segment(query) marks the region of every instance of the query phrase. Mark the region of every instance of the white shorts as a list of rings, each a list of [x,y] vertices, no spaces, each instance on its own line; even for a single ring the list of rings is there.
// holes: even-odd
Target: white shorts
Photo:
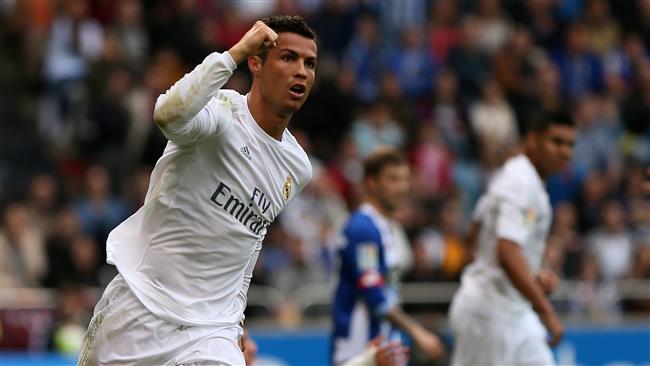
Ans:
[[[119,273],[109,284],[95,308],[93,317],[87,330],[77,366],[106,365],[163,365],[167,366],[184,365],[245,365],[244,358],[237,341],[239,336],[238,327],[186,326],[175,324],[154,315],[138,300]]]
[[[546,332],[537,315],[531,310],[504,321],[504,313],[497,316],[491,315],[486,311],[476,311],[472,308],[478,304],[468,304],[472,299],[464,298],[460,292],[455,297],[451,305],[450,314],[450,322],[454,337],[454,347],[451,364],[453,366],[468,366],[485,365],[512,366],[516,365],[527,366],[538,366],[555,365],[552,353],[546,341]]]

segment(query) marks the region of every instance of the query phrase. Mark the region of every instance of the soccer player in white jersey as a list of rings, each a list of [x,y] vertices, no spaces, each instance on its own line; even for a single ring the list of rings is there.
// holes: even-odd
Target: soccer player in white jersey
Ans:
[[[459,290],[453,300],[450,310],[450,324],[456,340],[451,365],[553,365],[554,361],[549,347],[558,343],[563,335],[563,327],[545,293],[550,292],[557,283],[557,277],[541,268],[552,212],[544,180],[548,175],[562,171],[571,159],[575,135],[575,130],[570,116],[563,113],[545,113],[533,121],[525,138],[523,153],[509,159],[495,176],[475,209],[472,226],[476,244],[475,261],[464,270]]]
[[[372,339],[382,335],[388,341],[400,340],[399,330],[406,332],[428,357],[435,358],[443,354],[443,347],[438,337],[424,328],[402,310],[398,301],[398,291],[400,252],[399,233],[402,229],[392,216],[397,208],[406,200],[410,185],[410,169],[404,157],[395,150],[388,149],[375,151],[364,163],[364,202],[350,217],[343,230],[341,246],[338,251],[339,263],[339,280],[334,297],[332,315],[334,323],[331,340],[331,362],[336,365],[367,365],[373,358],[373,348],[363,353]]]
[[[256,22],[237,44],[225,53],[214,52],[157,99],[153,118],[169,141],[151,176],[150,184],[143,207],[112,231],[107,239],[107,261],[116,266],[119,273],[107,287],[96,308],[85,338],[78,365],[244,365],[242,352],[243,316],[251,276],[268,226],[311,178],[312,169],[306,154],[287,129],[290,118],[305,102],[314,81],[317,56],[315,34],[299,16],[275,16]],[[248,95],[221,89],[237,66],[246,60],[254,80]]]

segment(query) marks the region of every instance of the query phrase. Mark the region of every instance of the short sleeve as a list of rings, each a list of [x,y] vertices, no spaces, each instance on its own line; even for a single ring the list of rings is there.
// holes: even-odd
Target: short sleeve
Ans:
[[[535,218],[533,211],[506,199],[501,199],[497,205],[496,232],[497,238],[510,240],[522,246],[524,246],[531,232]]]

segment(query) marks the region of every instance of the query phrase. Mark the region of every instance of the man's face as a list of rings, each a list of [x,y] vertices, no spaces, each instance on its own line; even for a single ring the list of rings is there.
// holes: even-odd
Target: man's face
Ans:
[[[410,170],[408,165],[404,164],[394,165],[386,165],[381,171],[378,176],[374,178],[370,178],[371,189],[371,193],[375,195],[384,208],[389,212],[393,211],[406,201],[410,187]]]
[[[545,174],[553,174],[558,173],[564,170],[570,162],[572,157],[575,140],[575,128],[570,126],[557,124],[552,124],[547,130],[536,135],[535,138],[537,141],[537,154],[544,170]]]
[[[256,80],[260,85],[262,96],[269,104],[275,107],[279,113],[289,115],[299,110],[308,96],[314,82],[317,57],[317,47],[315,41],[297,34],[288,32],[282,32],[278,34],[277,45],[268,51],[259,71],[255,72]]]

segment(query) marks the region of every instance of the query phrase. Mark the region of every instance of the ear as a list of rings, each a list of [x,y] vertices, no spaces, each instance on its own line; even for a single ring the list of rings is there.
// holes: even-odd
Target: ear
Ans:
[[[254,77],[258,76],[261,72],[263,64],[261,57],[257,56],[252,56],[247,59],[249,69],[251,73]]]
[[[365,185],[367,192],[374,193],[376,189],[376,185],[377,183],[375,178],[373,177],[366,177],[365,180]]]
[[[535,149],[537,148],[539,141],[539,132],[534,131],[536,132],[530,132],[526,134],[525,141],[527,147]]]

